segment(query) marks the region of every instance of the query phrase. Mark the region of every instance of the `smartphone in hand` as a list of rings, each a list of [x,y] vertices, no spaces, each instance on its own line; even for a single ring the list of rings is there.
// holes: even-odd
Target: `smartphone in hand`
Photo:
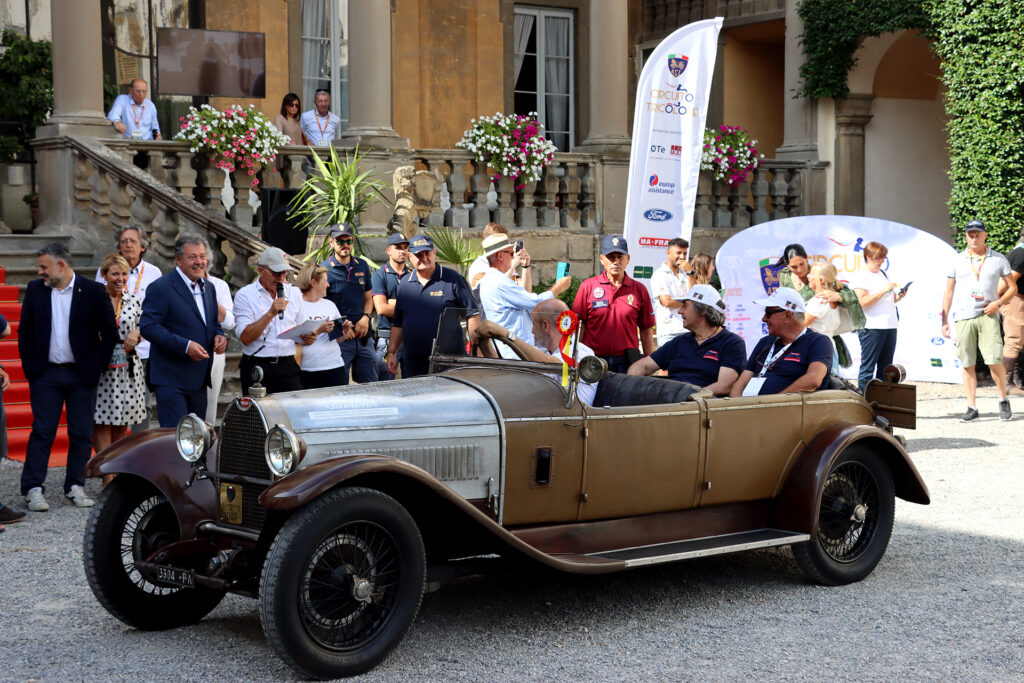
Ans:
[[[557,262],[557,270],[556,279],[560,279],[569,275],[570,269],[570,264],[567,262]]]
[[[907,283],[897,292],[901,296],[905,294],[913,282],[914,281],[911,281]]]
[[[518,239],[515,243],[514,253],[518,253],[518,252],[523,250],[524,248],[524,241]]]

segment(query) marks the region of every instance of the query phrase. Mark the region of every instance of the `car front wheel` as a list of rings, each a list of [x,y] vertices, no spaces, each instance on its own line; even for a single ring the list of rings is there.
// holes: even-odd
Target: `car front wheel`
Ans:
[[[171,506],[163,495],[149,483],[129,475],[117,476],[103,491],[90,515],[84,535],[83,560],[86,577],[98,601],[114,616],[129,625],[144,630],[159,630],[173,628],[197,622],[217,606],[225,592],[204,587],[186,588],[154,583],[135,567],[135,562],[145,559],[161,548],[180,539],[178,520]]]
[[[416,615],[425,589],[425,553],[419,530],[409,513],[394,499],[376,490],[352,487],[326,493],[287,521],[271,547],[263,569],[260,587],[260,614],[266,636],[278,655],[298,671],[315,678],[332,678],[362,673],[374,667],[400,642]]]
[[[842,453],[831,467],[823,486],[816,535],[808,542],[792,546],[797,563],[809,580],[826,585],[840,585],[859,581],[871,573],[884,554],[891,535],[894,519],[894,486],[891,472],[881,455],[863,446],[853,446]]]

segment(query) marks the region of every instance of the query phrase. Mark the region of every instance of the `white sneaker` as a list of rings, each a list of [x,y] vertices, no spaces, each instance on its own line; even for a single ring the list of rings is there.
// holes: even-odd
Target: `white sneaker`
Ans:
[[[41,487],[34,487],[29,490],[25,498],[26,498],[27,507],[30,511],[43,512],[49,510],[49,506],[45,498]]]
[[[82,508],[94,506],[94,500],[87,497],[82,486],[78,485],[73,485],[65,496],[74,506]]]

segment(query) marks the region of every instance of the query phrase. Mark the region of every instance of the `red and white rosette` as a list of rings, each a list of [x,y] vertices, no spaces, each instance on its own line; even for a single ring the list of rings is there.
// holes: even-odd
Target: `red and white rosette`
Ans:
[[[570,347],[573,334],[578,330],[579,322],[578,318],[574,312],[568,310],[561,313],[556,320],[556,324],[561,335],[561,341],[559,347],[561,356],[564,364],[568,367],[575,367],[576,363],[572,356]]]

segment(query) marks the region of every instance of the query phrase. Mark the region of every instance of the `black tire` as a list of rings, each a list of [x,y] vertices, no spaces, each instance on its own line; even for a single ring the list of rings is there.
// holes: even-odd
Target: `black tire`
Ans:
[[[791,546],[797,563],[809,580],[826,585],[842,585],[862,580],[873,571],[885,553],[893,527],[895,503],[892,473],[882,457],[864,446],[853,446],[842,453],[830,468],[821,493],[817,534],[808,542]]]
[[[262,624],[269,643],[282,659],[302,674],[316,678],[334,678],[362,673],[376,666],[401,641],[418,611],[425,588],[425,554],[421,535],[412,517],[397,501],[377,490],[352,487],[326,493],[288,520],[271,546],[262,572],[259,603]]]
[[[108,612],[130,626],[144,630],[164,630],[198,622],[219,604],[225,593],[205,587],[185,588],[155,583],[143,576],[134,566],[134,561],[146,558],[160,548],[180,539],[180,531],[176,515],[164,496],[149,483],[131,476],[123,475],[116,478],[103,490],[91,512],[84,535],[83,560],[87,580],[97,599]]]

